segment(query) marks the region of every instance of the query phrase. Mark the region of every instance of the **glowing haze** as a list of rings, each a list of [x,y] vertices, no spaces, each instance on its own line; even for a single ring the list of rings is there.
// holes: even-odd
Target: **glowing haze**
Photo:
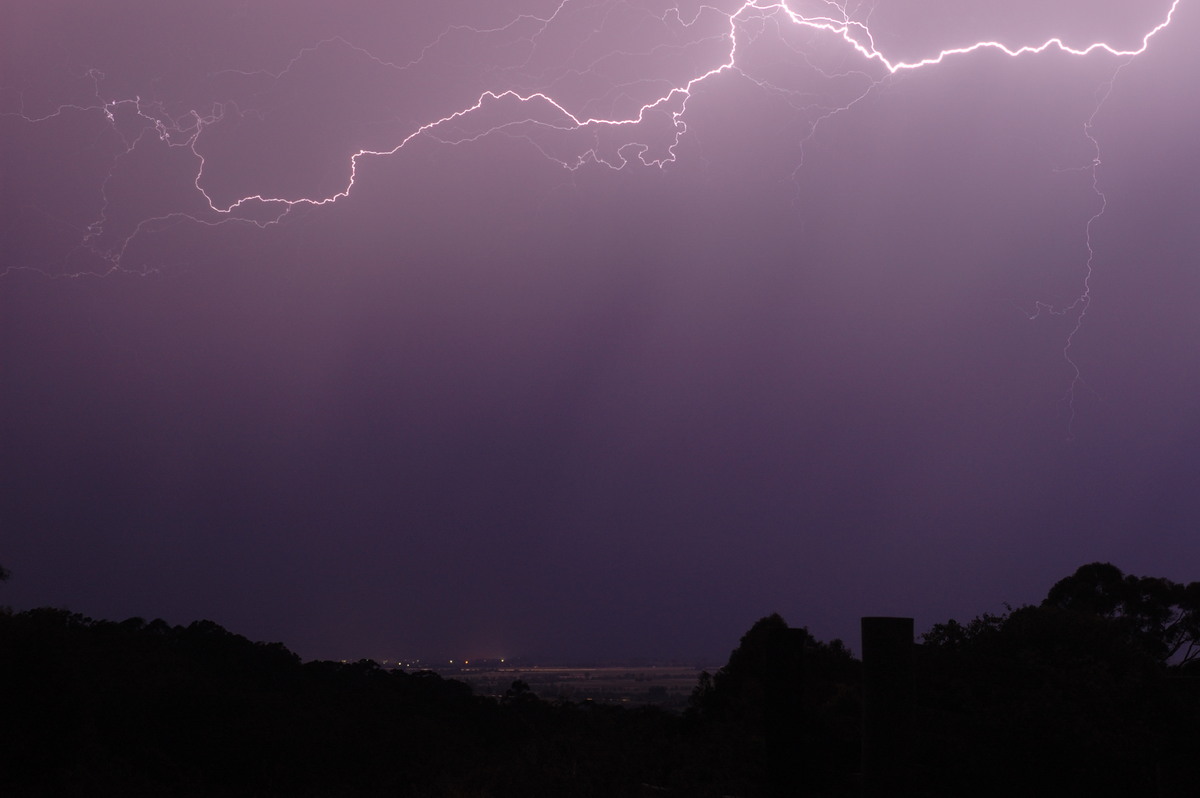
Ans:
[[[308,656],[707,656],[721,654],[755,618],[775,610],[822,637],[851,637],[859,614],[916,614],[921,625],[1037,598],[1053,580],[1092,559],[1183,580],[1196,512],[1196,216],[1195,11],[1187,2],[638,2],[390,3],[216,2],[189,9],[135,1],[111,7],[65,2],[11,2],[0,18],[0,339],[1,561],[15,573],[5,599],[20,607],[54,603],[99,616],[210,617],[250,636],[283,640]]]

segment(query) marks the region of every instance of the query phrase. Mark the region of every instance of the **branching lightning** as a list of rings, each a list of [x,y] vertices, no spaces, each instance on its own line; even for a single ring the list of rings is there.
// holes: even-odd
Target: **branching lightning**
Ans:
[[[1075,313],[1075,318],[1064,343],[1062,355],[1071,372],[1071,379],[1064,401],[1067,406],[1069,436],[1073,431],[1078,390],[1084,385],[1082,371],[1072,355],[1074,340],[1081,329],[1090,303],[1096,253],[1093,241],[1093,229],[1107,210],[1108,198],[1100,186],[1099,169],[1102,163],[1100,142],[1093,133],[1096,118],[1111,92],[1116,77],[1128,60],[1116,68],[1111,79],[1104,84],[1098,92],[1096,106],[1083,125],[1084,135],[1090,145],[1093,155],[1090,163],[1084,167],[1089,176],[1092,190],[1099,202],[1099,207],[1086,221],[1084,232],[1086,255],[1081,293],[1073,301],[1061,308],[1039,301],[1035,303],[1035,310],[1029,316],[1032,321],[1044,313],[1060,316]]]
[[[1147,49],[1158,34],[1171,25],[1182,0],[1175,0],[1158,23],[1143,33],[1136,47],[1121,48],[1102,41],[1072,48],[1061,36],[1023,45],[984,39],[908,61],[891,58],[877,46],[868,15],[860,15],[841,0],[809,1],[819,13],[797,11],[797,3],[748,0],[724,9],[708,3],[689,15],[675,7],[654,11],[625,4],[588,5],[578,0],[561,0],[548,15],[522,14],[497,27],[450,26],[408,60],[387,61],[342,38],[328,38],[302,50],[276,71],[226,70],[208,77],[278,82],[324,51],[338,48],[396,76],[437,65],[431,59],[456,36],[520,45],[526,57],[497,72],[497,82],[456,107],[420,121],[392,120],[399,133],[387,146],[365,147],[343,154],[343,182],[335,191],[292,195],[264,188],[238,196],[222,196],[211,178],[215,160],[208,139],[224,125],[264,113],[230,100],[179,113],[169,112],[169,103],[136,96],[113,99],[105,93],[105,75],[94,69],[85,75],[94,88],[92,101],[60,105],[47,113],[27,114],[22,103],[0,114],[28,125],[43,125],[77,115],[99,117],[119,144],[98,192],[100,211],[81,233],[73,253],[62,264],[0,264],[0,275],[27,268],[53,277],[154,272],[156,264],[131,265],[128,255],[133,242],[179,222],[202,225],[244,224],[265,227],[280,224],[298,207],[319,208],[350,198],[368,159],[398,156],[420,140],[456,147],[499,135],[522,139],[567,171],[596,166],[620,171],[632,165],[663,168],[676,162],[687,130],[689,106],[703,85],[733,74],[786,97],[805,117],[805,141],[815,135],[822,121],[849,110],[894,75],[938,68],[987,50],[1016,59],[1053,51],[1076,57],[1098,56],[1116,59],[1116,71]],[[123,164],[153,146],[166,147],[188,160],[188,199],[179,199],[178,206],[116,225],[108,187]],[[801,34],[853,66],[822,66],[807,46],[787,42],[799,68],[846,87],[837,98],[772,82],[744,67],[745,55],[760,37],[783,31]],[[1092,299],[1093,229],[1105,211],[1106,199],[1099,186],[1100,145],[1091,128],[1111,86],[1111,80],[1098,96],[1095,112],[1083,124],[1095,156],[1087,169],[1101,206],[1086,224],[1087,264],[1080,297],[1061,309],[1038,303],[1035,313],[1075,314],[1063,353],[1074,374],[1069,400],[1072,405],[1081,374],[1070,352]],[[552,70],[536,65],[541,43],[575,14],[599,15],[592,34],[576,41],[569,63]],[[589,56],[604,23],[619,5],[623,13],[636,14],[662,38],[658,43],[634,42],[627,49],[609,48]],[[624,77],[615,64],[622,59],[635,65],[671,53],[673,69]],[[563,86],[600,76],[605,89],[599,96],[577,97]],[[83,269],[67,265],[80,257],[90,263]]]

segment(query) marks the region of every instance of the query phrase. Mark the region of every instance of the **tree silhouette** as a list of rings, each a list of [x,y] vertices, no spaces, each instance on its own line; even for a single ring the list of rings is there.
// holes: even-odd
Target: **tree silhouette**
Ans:
[[[692,695],[692,715],[699,718],[721,742],[717,757],[728,757],[728,771],[743,773],[743,782],[730,782],[730,790],[738,793],[794,796],[815,790],[823,794],[839,790],[841,781],[857,763],[860,701],[858,694],[858,664],[840,642],[820,643],[805,628],[790,628],[781,616],[774,613],[757,621],[740,641],[726,665],[713,676],[703,673]],[[753,784],[766,785],[764,793],[754,792]]]
[[[1200,581],[1185,585],[1158,577],[1140,577],[1124,574],[1113,564],[1097,562],[1082,566],[1072,575],[1061,580],[1052,587],[1042,605],[1112,620],[1120,625],[1133,641],[1161,662],[1167,662],[1180,655],[1178,662],[1183,665],[1200,657]]]
[[[515,797],[636,795],[847,798],[859,794],[863,667],[840,642],[823,643],[774,614],[755,622],[719,672],[700,676],[688,713],[541,699],[519,678],[500,699],[475,695],[469,685],[430,673],[389,670],[372,661],[304,663],[280,644],[255,643],[208,620],[175,627],[161,620],[96,621],[60,608],[0,613],[0,795],[13,798],[92,791],[102,794],[282,798],[364,795]],[[1196,626],[1199,587],[1151,577],[1130,577],[1108,563],[1091,563],[1055,584],[1041,604],[933,627],[913,654],[916,698],[911,749],[914,793],[928,798],[1103,795],[1187,795],[1200,783],[1200,686]]]
[[[1200,661],[1200,583],[1182,585],[1163,578],[1126,575],[1111,563],[1090,563],[1054,584],[1040,605],[1019,607],[998,615],[985,614],[964,625],[955,621],[935,625],[925,636],[918,660],[919,704],[922,715],[921,759],[927,791],[936,794],[1010,795],[1015,794],[1175,794],[1163,785],[1193,785],[1200,774],[1192,763],[1198,740],[1194,719],[1200,707],[1200,689],[1188,675]]]

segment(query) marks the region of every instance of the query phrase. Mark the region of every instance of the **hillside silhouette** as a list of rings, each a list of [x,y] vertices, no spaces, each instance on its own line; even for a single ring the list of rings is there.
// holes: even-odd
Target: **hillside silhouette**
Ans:
[[[207,620],[176,627],[159,620],[98,621],[59,608],[0,613],[0,794],[7,796],[104,795],[155,796],[846,796],[884,794],[863,777],[864,666],[840,641],[824,643],[772,614],[753,624],[718,673],[701,675],[686,712],[542,700],[518,680],[499,699],[476,695],[468,685],[432,673],[386,670],[374,662],[304,662],[281,644],[254,643]],[[1094,562],[1053,585],[1042,604],[935,625],[912,650],[911,714],[906,716],[905,759],[888,794],[922,796],[1186,795],[1199,783],[1200,730],[1200,584],[1126,575],[1112,565]]]

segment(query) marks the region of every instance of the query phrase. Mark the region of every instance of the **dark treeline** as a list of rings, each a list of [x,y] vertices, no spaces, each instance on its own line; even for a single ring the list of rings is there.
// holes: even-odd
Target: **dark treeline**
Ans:
[[[40,609],[22,613],[0,612],[0,795],[259,796],[722,796],[851,796],[860,794],[863,667],[838,641],[823,643],[772,614],[754,624],[717,674],[702,676],[686,713],[540,699],[519,681],[499,700],[475,695],[467,685],[434,674],[384,670],[373,662],[304,662],[281,645],[254,643],[207,620],[177,627],[158,620],[97,621],[63,610]],[[923,796],[1186,795],[1200,782],[1200,584],[1127,576],[1111,565],[1093,563],[1055,585],[1042,604],[935,626],[914,651],[915,699],[904,794]]]

